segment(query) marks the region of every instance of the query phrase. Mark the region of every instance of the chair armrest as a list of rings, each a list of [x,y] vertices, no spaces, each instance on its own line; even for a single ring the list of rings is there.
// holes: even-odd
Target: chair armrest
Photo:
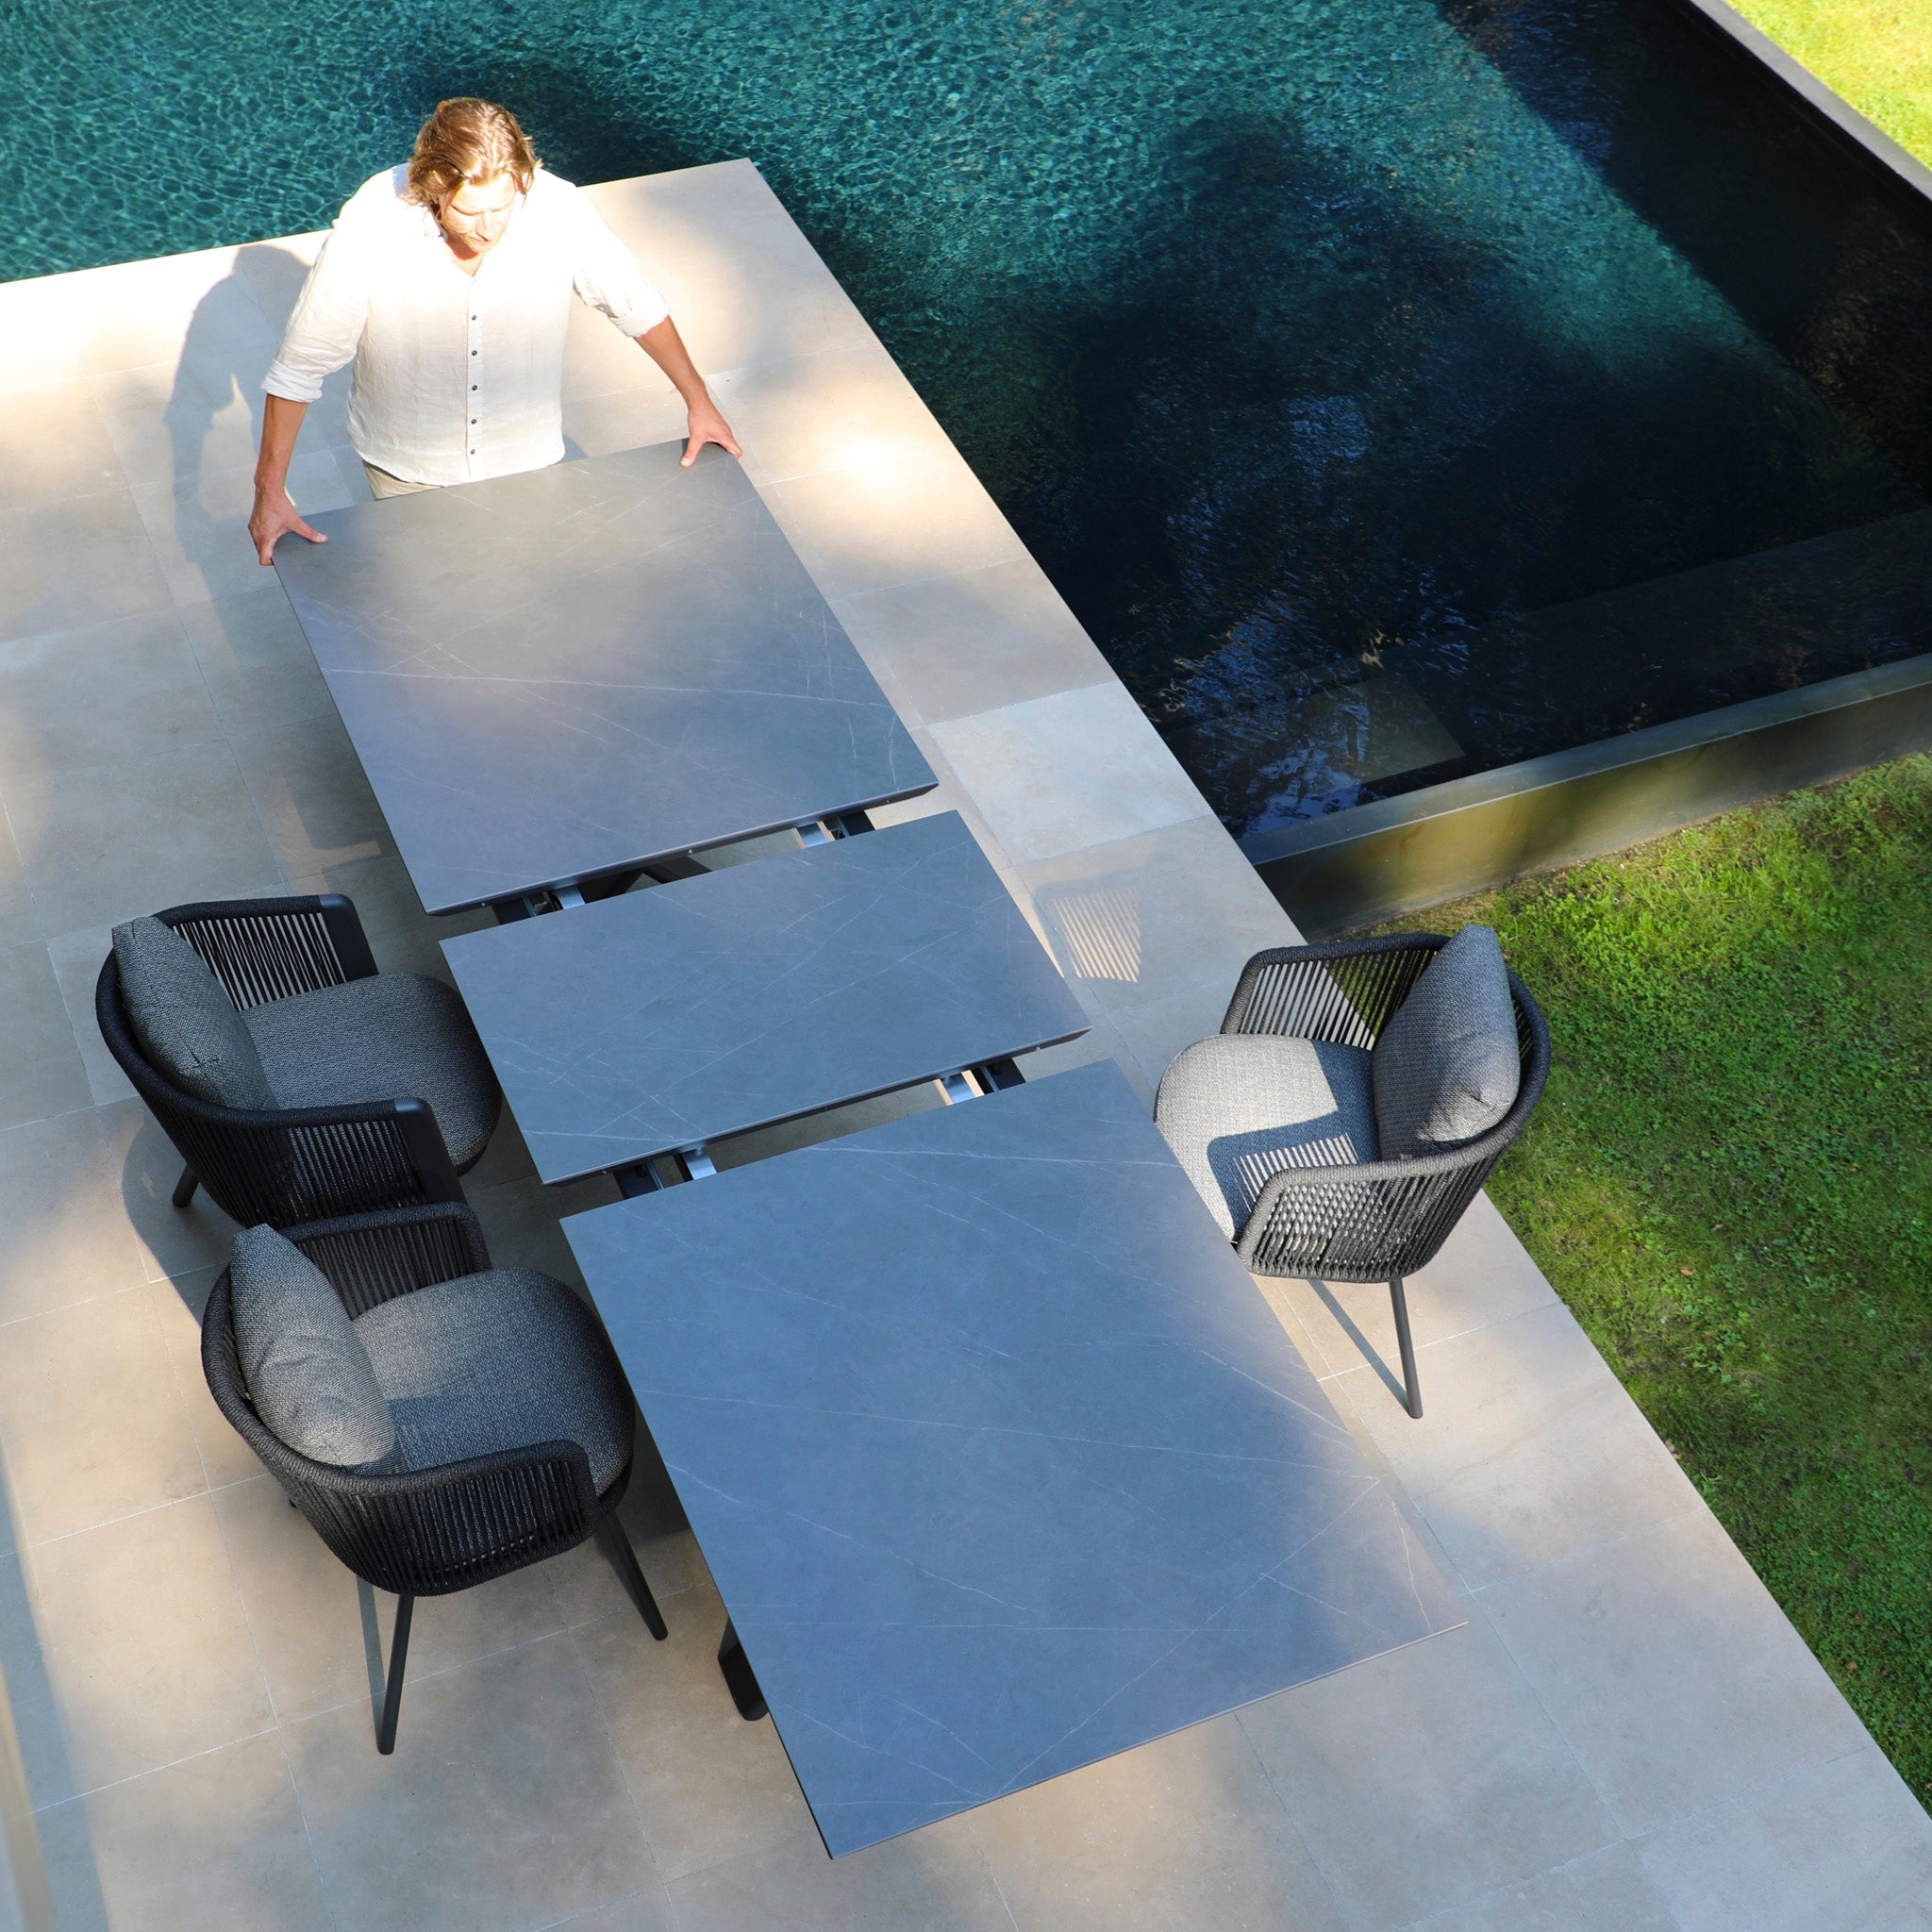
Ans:
[[[156,916],[184,937],[219,977],[239,1010],[375,974],[375,962],[354,905],[341,894],[244,901],[200,902],[166,908]]]
[[[491,1262],[481,1225],[471,1208],[459,1202],[434,1202],[420,1206],[295,1224],[282,1230],[326,1274],[352,1318],[395,1297],[437,1283],[489,1270]]]
[[[1245,965],[1221,1026],[1223,1034],[1265,1034],[1335,1042],[1369,1049],[1446,939],[1434,934],[1400,934],[1369,939],[1271,949],[1256,954]]]
[[[422,1471],[366,1476],[308,1462],[300,1484],[287,1483],[304,1514],[339,1557],[375,1587],[398,1593],[435,1595],[459,1591],[573,1547],[591,1532],[602,1511],[584,1448],[573,1442],[552,1441]]]
[[[1429,1261],[1531,1116],[1543,1091],[1551,1061],[1547,1024],[1525,986],[1512,970],[1509,982],[1517,1026],[1521,1071],[1517,1094],[1502,1122],[1459,1146],[1407,1158],[1279,1171],[1265,1183],[1235,1241],[1242,1261],[1257,1273],[1299,1275],[1327,1274],[1339,1279],[1379,1279],[1410,1273]]]

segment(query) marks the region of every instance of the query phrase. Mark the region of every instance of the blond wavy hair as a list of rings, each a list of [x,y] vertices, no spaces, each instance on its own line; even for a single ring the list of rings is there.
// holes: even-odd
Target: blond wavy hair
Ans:
[[[437,213],[467,183],[479,183],[508,173],[514,177],[520,192],[527,192],[540,161],[513,114],[498,105],[470,96],[441,101],[419,131],[407,169],[408,198]]]

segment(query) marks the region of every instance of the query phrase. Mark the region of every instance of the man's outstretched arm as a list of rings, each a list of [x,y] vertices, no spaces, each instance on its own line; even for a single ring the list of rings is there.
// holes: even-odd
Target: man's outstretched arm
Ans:
[[[274,543],[283,535],[292,532],[315,543],[328,541],[301,518],[286,491],[286,479],[295,441],[308,405],[271,392],[266,395],[261,443],[255,478],[255,499],[247,529],[262,565],[271,565]]]
[[[742,454],[727,424],[713,402],[672,319],[668,316],[634,340],[668,376],[685,402],[688,414],[689,441],[681,465],[690,467],[706,442],[715,442],[735,458]]]

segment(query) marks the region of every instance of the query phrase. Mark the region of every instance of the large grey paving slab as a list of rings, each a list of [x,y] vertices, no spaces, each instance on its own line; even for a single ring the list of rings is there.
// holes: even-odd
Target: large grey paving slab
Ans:
[[[1565,1307],[1554,1303],[1425,1346],[1418,1354],[1427,1413],[1415,1422],[1377,1370],[1363,1368],[1339,1374],[1325,1386],[1355,1407],[1465,1578],[1477,1589],[1707,1507]]]
[[[0,1130],[90,1106],[92,1098],[84,1064],[47,948],[28,943],[0,946]]]
[[[1223,1008],[1253,953],[1284,943],[1281,908],[1214,818],[1194,817],[1019,868],[1061,970],[1110,1012],[1172,994],[1182,987],[1210,982]]]
[[[0,510],[43,505],[113,489],[125,480],[108,435],[86,382],[74,378],[10,392],[0,408]]]
[[[53,771],[125,765],[160,753],[221,745],[222,725],[176,612],[169,608],[74,629],[41,633],[0,642],[0,791]]]
[[[1863,1726],[1714,1517],[1696,1509],[1641,1535],[1618,1540],[1491,1587],[1483,1595],[1491,1620],[1626,1831],[1650,1830],[1738,1791],[1857,1749],[1867,1741]]]
[[[1459,1907],[1413,1922],[1416,1932],[1682,1932],[1664,1897],[1642,1871],[1640,1841],[1626,1840],[1513,1884],[1501,1887]]]
[[[1086,686],[1114,683],[1114,674],[1038,564],[1026,557],[954,575],[924,579],[843,599],[837,608],[842,624],[875,670],[885,667],[901,689],[918,691],[918,716],[929,724]]]
[[[176,1932],[188,1925],[273,1928],[273,1932],[333,1932],[341,1924],[329,1911],[279,1735],[272,1731],[70,1801],[38,1816],[59,1932]]]
[[[377,1756],[369,1697],[281,1727],[289,1763],[335,1924],[362,1932],[531,1932],[652,1887],[658,1875],[594,1697],[569,1634],[558,1633],[407,1683],[394,1755]],[[637,1622],[640,1660],[656,1646]]]
[[[0,638],[15,638],[104,622],[167,607],[168,587],[131,493],[118,486],[82,495],[0,512]]]
[[[1922,1807],[1877,1747],[1870,1745],[1695,1814],[1641,1841],[1643,1867],[1673,1910],[1683,1932],[1925,1932],[1932,1924],[1932,1840]]]
[[[934,777],[739,465],[714,450],[685,471],[669,442],[455,489],[354,507],[315,519],[328,544],[282,543],[275,563],[426,910],[437,912],[504,899],[919,792]]]
[[[29,1586],[55,1721],[21,1724],[21,1745],[36,1804],[44,1806],[273,1728],[277,1715],[251,1642],[249,1623],[226,1562],[211,1497],[203,1494],[41,1544],[28,1555]]]
[[[1075,850],[1210,814],[1199,792],[1173,758],[1125,690],[1117,682],[1059,692],[935,724],[932,734],[1012,861],[1022,867]]]
[[[832,1861],[811,1837],[795,1838],[716,1865],[671,1885],[679,1932],[1015,1932],[1008,1900],[974,1847],[961,1837],[924,1832]]]
[[[961,1821],[983,1852],[1019,1932],[1241,1932],[1279,1927],[1293,1932],[1343,1932],[1346,1923],[1236,1715],[1229,1714],[1001,1800]]]
[[[1477,1613],[1465,1627],[1300,1690],[1252,1706],[1240,1716],[1353,1932],[1389,1932],[1603,1848],[1623,1835],[1558,1731],[1489,1625]]]
[[[171,1374],[161,1332],[144,1284],[76,1305],[52,1308],[9,1326],[0,1352],[0,1462],[4,1462],[11,1517],[24,1541],[41,1543],[159,1508],[205,1491],[207,1478],[190,1424]]]
[[[1087,1020],[959,817],[948,813],[444,941],[442,949],[544,1181],[569,1180],[1077,1037]]]
[[[1461,1614],[1116,1068],[1089,1066],[569,1220],[565,1225],[829,1848],[836,1855],[905,1832],[1457,1624]]]
[[[4,785],[4,802],[31,891],[34,916],[44,938],[136,917],[170,905],[205,898],[242,897],[275,888],[281,875],[228,744],[223,741],[105,766],[56,769]]]

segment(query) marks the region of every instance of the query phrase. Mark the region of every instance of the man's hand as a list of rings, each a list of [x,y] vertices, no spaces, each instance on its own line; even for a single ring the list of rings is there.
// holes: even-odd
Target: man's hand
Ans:
[[[264,566],[272,565],[274,544],[281,536],[292,532],[314,543],[325,543],[329,540],[303,520],[284,488],[258,488],[248,525],[249,537],[257,548],[259,563]]]
[[[716,443],[734,458],[741,458],[742,453],[728,425],[707,395],[688,408],[688,444],[680,465],[690,468],[706,443]]]
[[[667,317],[635,340],[667,375],[685,401],[688,413],[688,443],[680,464],[690,468],[706,443],[715,443],[737,458],[743,454],[729,426],[716,408],[671,318]]]
[[[294,443],[308,405],[271,392],[266,396],[260,451],[255,479],[254,506],[248,523],[248,532],[262,566],[271,566],[274,544],[281,536],[292,532],[316,544],[328,540],[302,520],[288,494],[285,483]]]

